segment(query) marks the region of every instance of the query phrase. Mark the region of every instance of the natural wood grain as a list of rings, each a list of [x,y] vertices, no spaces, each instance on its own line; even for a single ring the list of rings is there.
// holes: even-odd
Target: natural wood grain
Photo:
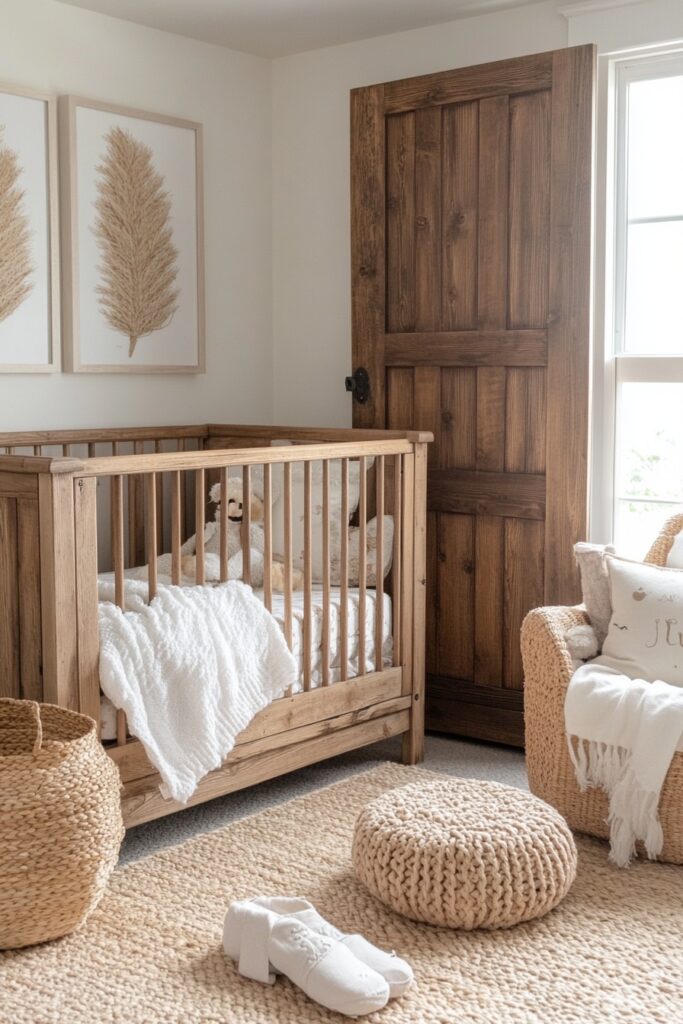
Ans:
[[[545,514],[546,492],[545,476],[535,474],[524,474],[477,472],[462,470],[432,470],[429,475],[430,496],[429,501],[430,508],[436,511],[483,515],[498,515],[542,520]]]
[[[205,497],[205,470],[201,468],[195,471],[195,526],[196,530],[195,541],[195,584],[202,585],[205,581],[205,548],[204,525]]]
[[[236,739],[236,748],[278,737],[277,747],[289,745],[292,731],[335,720],[344,715],[358,715],[401,699],[401,672],[394,669],[337,684],[328,690],[315,689],[306,694],[299,694],[277,700],[258,713]],[[118,766],[123,783],[155,774],[155,770],[147,758],[141,743],[133,740],[124,747],[108,747],[107,752]]]
[[[183,805],[161,797],[156,776],[130,783],[125,787],[122,799],[122,809],[124,824],[127,828],[270,779],[319,761],[405,732],[409,726],[410,716],[408,710],[386,715],[321,736],[299,742],[292,746],[266,752],[247,760],[235,756],[231,763],[230,758],[223,767],[211,773],[202,780],[192,797]]]
[[[79,710],[94,719],[99,731],[100,715],[98,599],[97,584],[97,482],[92,479],[78,481],[74,489],[76,591],[78,642],[78,674]]]
[[[387,422],[390,426],[397,426],[403,422],[414,423],[414,376],[412,368],[387,368],[387,410],[386,414]]]
[[[148,593],[150,602],[156,595],[157,589],[157,555],[158,551],[157,544],[157,533],[158,523],[157,508],[158,486],[157,473],[146,474],[146,556],[148,571]],[[92,481],[81,481],[85,484]]]
[[[552,312],[548,333],[547,418],[547,475],[548,503],[546,521],[544,601],[549,604],[572,604],[581,597],[572,544],[586,536],[588,493],[589,402],[591,315],[591,229],[593,140],[596,49],[591,45],[556,51],[553,57],[553,99],[551,137],[552,166],[551,170],[550,251],[554,254],[549,271],[549,308]]]
[[[420,424],[420,428],[431,432],[435,439],[433,443],[429,445],[429,467],[433,468],[439,465],[441,430],[440,401],[441,397],[441,370],[437,367],[429,367],[419,366],[414,369],[414,390],[413,413],[414,422]]]
[[[385,95],[384,109],[388,113],[436,105],[466,102],[484,97],[534,91],[548,87],[551,81],[553,53],[541,53],[513,59],[500,61],[447,71],[443,71],[387,83],[382,87]]]
[[[476,469],[480,471],[498,472],[504,470],[505,448],[505,410],[506,372],[504,368],[496,367],[480,367],[477,371],[476,455]]]
[[[472,679],[474,650],[474,581],[475,561],[474,538],[474,519],[470,516],[443,514],[440,518],[440,530],[439,545],[442,557],[439,562],[439,581],[440,627],[438,642],[438,656],[437,673],[457,678]]]
[[[480,516],[476,519],[475,542],[475,572],[474,581],[475,591],[474,614],[474,668],[473,681],[478,685],[500,687],[503,676],[504,610],[504,521],[501,517]],[[522,566],[516,563],[514,571],[519,572]]]
[[[441,370],[441,392],[440,401],[441,423],[439,468],[476,469],[477,421],[477,369],[469,368],[445,368]]]
[[[509,137],[509,96],[504,94],[479,102],[479,229],[478,284],[478,323],[480,330],[507,329],[508,231]]]
[[[251,465],[244,465],[242,472],[242,513],[241,536],[242,558],[243,569],[242,578],[246,584],[251,584],[251,525],[252,521],[251,508],[251,496],[252,492],[251,479]]]
[[[304,580],[304,610],[302,635],[303,645],[302,655],[303,665],[303,685],[304,691],[309,691],[311,687],[312,631],[312,505],[311,482],[311,463],[305,463],[304,468],[304,568],[303,572]]]
[[[358,595],[358,662],[357,675],[364,675],[366,670],[366,605],[367,571],[367,470],[366,459],[363,455],[359,460],[359,498],[358,509],[359,531],[359,546],[358,569],[359,574]]]
[[[477,328],[477,272],[478,250],[477,223],[478,189],[478,103],[472,102],[444,107],[442,113],[443,184],[441,193],[442,211],[442,302],[441,325],[444,331],[456,331]]]
[[[340,532],[340,677],[343,682],[348,676],[348,535],[348,530],[342,527],[349,522],[349,466],[348,459],[344,458],[340,464],[340,476],[341,498],[340,521],[342,525]]]
[[[508,324],[511,328],[541,328],[546,326],[548,313],[549,219],[550,185],[550,125],[551,93],[547,90],[530,94],[514,96],[510,100],[509,235]]]
[[[540,600],[573,598],[559,588],[572,586],[571,543],[585,526],[587,372],[590,253],[590,159],[592,50],[578,48],[435,74],[356,91],[355,103],[372,109],[370,142],[362,144],[368,175],[352,175],[352,205],[359,210],[372,194],[374,219],[382,201],[387,229],[372,267],[372,288],[354,296],[359,320],[373,323],[372,342],[363,334],[371,385],[385,389],[386,399],[378,415],[354,402],[354,424],[365,426],[421,426],[434,434],[428,481],[427,658],[431,670],[438,666],[448,620],[443,604],[452,602],[446,570],[456,540],[442,523],[456,516],[484,517],[472,526],[479,539],[472,557],[474,577],[482,580],[469,612],[481,623],[472,633],[471,671],[453,680],[485,680],[483,689],[504,695],[505,649],[512,641],[505,625],[522,580],[506,590],[503,574],[525,574],[525,561],[503,568],[503,518],[519,520],[521,530],[536,530],[552,507],[545,529],[545,593]],[[376,327],[384,311],[383,275],[391,301],[382,330]],[[457,731],[460,700],[454,694],[451,727]],[[402,297],[415,312],[414,322],[400,310]],[[570,410],[574,390],[581,392],[577,407]],[[471,723],[484,713],[467,710]],[[352,239],[352,260],[357,266],[358,254]],[[384,178],[386,195],[374,186]],[[359,350],[354,333],[354,365]],[[386,153],[380,141],[384,124]],[[440,667],[436,678],[449,675]]]
[[[41,571],[41,587],[44,700],[77,711],[79,703],[77,617],[75,577],[74,479],[68,473],[57,476],[41,474],[39,479]]]
[[[415,283],[414,272],[415,250],[415,191],[414,186],[415,164],[415,115],[411,112],[388,118],[386,124],[386,156],[387,166],[386,201],[387,265],[386,272],[387,304],[386,317],[388,330],[399,332],[415,329]]]
[[[263,466],[264,490],[264,550],[263,554],[264,560],[264,605],[270,612],[272,609],[272,570],[273,550],[272,527],[272,466],[268,464]],[[225,577],[227,580],[227,530],[223,525],[224,518],[227,526],[227,514],[223,515],[221,522],[222,529],[221,538],[221,552],[226,546],[226,568]],[[223,573],[221,569],[221,577],[223,580]],[[222,540],[224,533],[226,540]],[[227,473],[223,469],[222,474]],[[222,491],[225,493],[225,486]]]
[[[2,612],[0,616],[0,696],[19,699],[21,695],[20,650],[20,627],[18,573],[17,502],[16,498],[0,497],[0,608]]]
[[[376,672],[383,668],[382,656],[383,644],[384,609],[384,584],[383,571],[384,531],[384,506],[385,476],[384,457],[380,457],[376,462],[376,502],[377,529],[376,536],[376,577],[374,667]]]
[[[322,615],[322,686],[328,686],[330,682],[330,660],[331,656],[330,635],[330,486],[329,461],[325,460],[322,465],[322,568],[323,572],[322,583],[323,602]],[[347,522],[341,520],[344,524],[344,530]]]
[[[441,109],[422,108],[415,112],[415,168],[414,172],[415,194],[415,329],[421,331],[437,330],[440,326],[441,309]]]
[[[408,530],[413,538],[413,555],[412,592],[413,606],[412,629],[412,668],[411,683],[412,701],[408,729],[403,737],[402,746],[402,759],[405,764],[416,764],[424,759],[425,687],[425,627],[426,605],[426,519],[425,515],[427,492],[427,443],[418,443],[415,448],[413,481],[414,485],[414,497],[412,511],[412,529]]]
[[[181,576],[181,560],[182,528],[181,497],[181,473],[175,470],[171,475],[171,543],[172,565],[172,582],[175,586],[180,584]]]
[[[41,620],[41,589],[40,530],[38,501],[29,499],[17,499],[17,563],[16,584],[18,588],[19,612],[19,637],[21,698],[39,701],[43,699]],[[5,607],[0,601],[0,607]]]

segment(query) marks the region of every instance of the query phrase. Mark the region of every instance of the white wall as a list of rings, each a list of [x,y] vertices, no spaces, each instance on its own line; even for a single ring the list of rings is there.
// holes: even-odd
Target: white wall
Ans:
[[[46,0],[0,0],[0,74],[2,82],[61,94],[72,93],[200,121],[204,124],[205,172],[207,375],[0,375],[0,430],[99,425],[198,422],[217,419],[247,422],[269,421],[272,409],[271,269],[271,113],[270,62]]]
[[[273,64],[273,271],[274,412],[276,423],[348,425],[351,419],[351,402],[343,390],[343,377],[351,365],[350,301],[349,120],[349,90],[354,87],[567,46],[567,22],[556,10],[553,2],[473,18],[279,59]]]

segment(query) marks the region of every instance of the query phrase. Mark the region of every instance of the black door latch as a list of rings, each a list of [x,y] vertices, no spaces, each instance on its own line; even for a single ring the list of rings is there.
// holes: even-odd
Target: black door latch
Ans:
[[[345,376],[345,390],[352,393],[355,400],[360,404],[365,404],[368,400],[370,396],[370,379],[367,371],[364,367],[359,367],[352,376]]]

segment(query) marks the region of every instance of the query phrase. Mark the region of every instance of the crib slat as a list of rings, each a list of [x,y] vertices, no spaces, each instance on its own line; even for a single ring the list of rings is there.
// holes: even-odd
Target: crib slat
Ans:
[[[195,564],[195,583],[202,586],[205,582],[205,561],[204,538],[205,499],[204,495],[205,489],[205,470],[201,468],[195,471],[195,527],[196,531],[195,538],[196,542],[195,553],[196,557]]]
[[[307,461],[304,465],[304,605],[303,628],[303,691],[309,691],[311,687],[311,658],[312,580],[312,508],[311,485],[311,463]]]
[[[115,604],[125,612],[124,565],[124,521],[123,480],[120,475],[112,476],[111,489],[112,509],[111,532],[111,545],[115,582]],[[118,745],[126,744],[127,726],[125,713],[117,708],[116,721],[116,740]]]
[[[393,505],[394,531],[392,566],[392,623],[393,645],[393,665],[398,667],[401,663],[401,603],[402,597],[401,574],[402,570],[401,559],[402,511],[402,456],[397,454],[394,458]]]
[[[34,445],[33,448],[33,452],[34,456],[42,456],[42,445]]]
[[[284,614],[285,636],[288,645],[291,651],[293,646],[292,623],[292,482],[291,463],[285,463],[283,469],[283,478],[284,558]],[[288,697],[292,695],[292,687],[290,686],[287,692]]]
[[[251,465],[243,466],[242,477],[242,524],[241,528],[243,569],[243,581],[247,584],[251,584]]]
[[[227,468],[223,467],[220,471],[220,518],[219,522],[220,564],[220,581],[225,583],[228,579],[228,512],[227,479],[228,479]]]
[[[384,456],[379,456],[376,461],[376,525],[375,582],[375,650],[374,667],[375,671],[382,671],[382,660],[384,604],[383,600],[384,590],[383,567],[384,519],[384,485],[385,481]]]
[[[322,578],[323,598],[322,621],[322,686],[328,686],[330,682],[330,520],[329,497],[329,460],[325,459],[322,464]]]
[[[182,515],[181,492],[181,471],[172,471],[171,476],[171,531],[172,581],[173,585],[179,585],[181,581],[181,548],[182,538],[181,529]]]
[[[96,456],[96,444],[91,441],[88,445],[88,458],[92,458]]]
[[[264,578],[263,586],[264,596],[264,604],[268,611],[272,611],[272,554],[273,550],[272,529],[272,464],[265,464],[263,468],[264,474]]]
[[[340,545],[340,666],[341,670],[340,679],[344,682],[348,677],[348,535],[349,513],[349,462],[348,458],[342,458],[340,467],[341,477]]]
[[[365,614],[366,610],[366,576],[367,564],[366,553],[367,531],[367,476],[365,456],[360,456],[359,461],[359,505],[358,564],[359,570],[358,621],[358,675],[365,675],[366,665],[365,652],[366,630]]]
[[[157,541],[157,551],[164,551],[164,528],[163,505],[163,473],[158,473],[156,485],[156,505],[157,519],[156,523]],[[163,452],[163,445],[161,439],[156,439],[154,443],[154,450],[157,454]]]
[[[157,473],[150,473],[146,475],[147,496],[147,516],[146,531],[149,602],[155,597],[157,592]]]
[[[129,526],[129,553],[130,565],[135,566],[142,564],[145,558],[144,525],[144,497],[142,479],[142,475],[136,474],[128,477],[128,504]],[[144,454],[144,441],[134,441],[134,454]]]
[[[124,521],[123,498],[123,479],[120,475],[112,476],[112,493],[111,546],[115,580],[115,604],[125,611],[124,588]]]
[[[185,477],[181,482],[180,520],[181,544],[187,538],[186,523],[187,482]],[[185,438],[178,438],[176,447],[178,453],[186,451]]]

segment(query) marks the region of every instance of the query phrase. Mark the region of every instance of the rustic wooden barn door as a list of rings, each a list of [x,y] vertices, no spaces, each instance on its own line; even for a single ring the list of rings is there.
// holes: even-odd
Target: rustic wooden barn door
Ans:
[[[352,92],[352,254],[354,371],[365,367],[370,379],[370,398],[353,404],[356,426],[430,429],[435,434],[429,457],[427,727],[511,743],[522,742],[522,674],[518,629],[527,610],[542,603],[570,602],[578,596],[571,544],[585,536],[587,507],[592,140],[595,52],[585,46],[363,88]]]

